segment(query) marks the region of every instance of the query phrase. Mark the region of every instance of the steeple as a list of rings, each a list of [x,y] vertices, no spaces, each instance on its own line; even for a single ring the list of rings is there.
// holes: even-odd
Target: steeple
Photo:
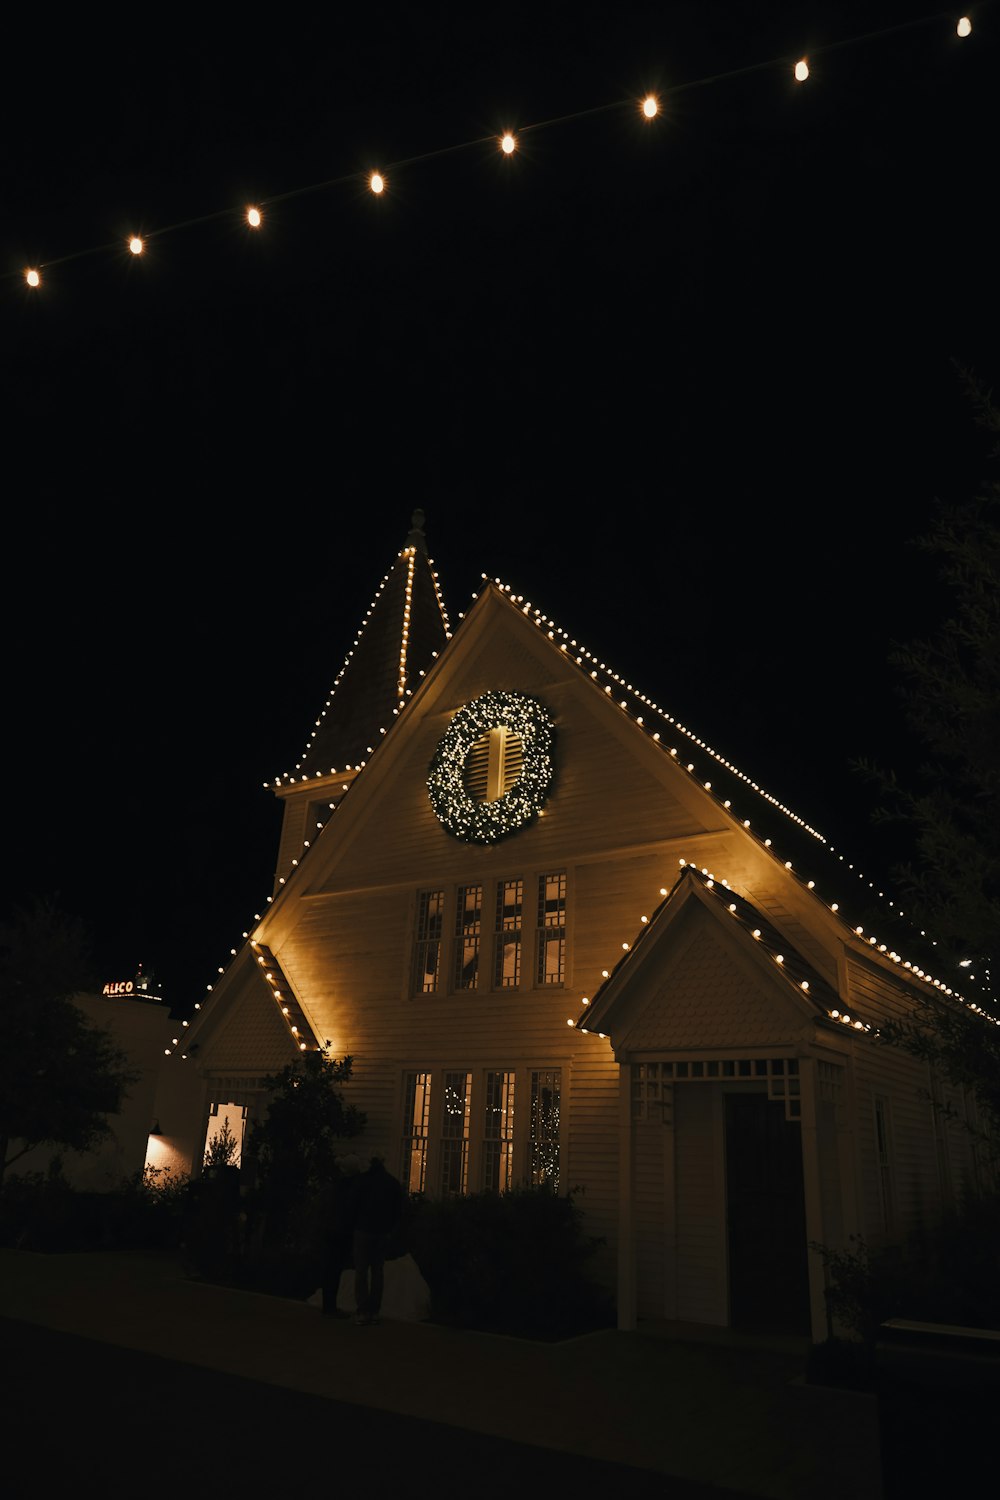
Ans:
[[[415,509],[404,545],[379,587],[294,771],[282,780],[293,783],[341,772],[363,763],[394,719],[396,710],[418,683],[420,672],[427,669],[451,636],[448,620],[428,551],[424,528],[424,511]]]

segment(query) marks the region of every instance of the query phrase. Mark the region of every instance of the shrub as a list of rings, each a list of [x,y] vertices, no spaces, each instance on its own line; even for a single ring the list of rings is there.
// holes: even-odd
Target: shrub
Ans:
[[[817,1244],[812,1247],[823,1259],[828,1275],[827,1304],[835,1326],[859,1340],[873,1346],[881,1323],[894,1318],[967,1327],[1000,1328],[1000,1194],[969,1195],[933,1225],[913,1233],[903,1243],[874,1250],[860,1237],[852,1239],[850,1250],[835,1250]]]
[[[559,1195],[547,1186],[434,1200],[414,1199],[408,1233],[409,1247],[430,1291],[432,1318],[451,1325],[553,1340],[614,1323],[611,1294],[588,1278],[588,1266],[600,1241],[587,1236],[575,1194]]]
[[[48,1252],[74,1252],[103,1249],[170,1249],[179,1245],[187,1180],[150,1168],[121,1183],[117,1189],[105,1192],[75,1190],[63,1175],[58,1159],[54,1159],[47,1175],[37,1173],[9,1176],[0,1195],[0,1243],[17,1248]]]

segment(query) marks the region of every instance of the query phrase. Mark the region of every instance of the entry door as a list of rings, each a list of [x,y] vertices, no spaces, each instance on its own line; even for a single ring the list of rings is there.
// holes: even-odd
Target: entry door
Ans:
[[[800,1126],[786,1122],[784,1105],[762,1093],[725,1094],[730,1321],[733,1328],[793,1334],[808,1334],[810,1329],[802,1154]]]

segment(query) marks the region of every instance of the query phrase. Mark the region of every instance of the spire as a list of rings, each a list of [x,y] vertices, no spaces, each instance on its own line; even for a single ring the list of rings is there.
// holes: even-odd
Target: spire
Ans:
[[[404,546],[416,548],[423,556],[427,557],[427,545],[424,530],[425,512],[419,508],[415,508],[412,514],[411,527]]]
[[[288,779],[294,780],[341,771],[366,761],[384,729],[389,729],[400,707],[450,637],[450,628],[425,541],[423,510],[414,509],[405,543],[378,589],[296,767]]]

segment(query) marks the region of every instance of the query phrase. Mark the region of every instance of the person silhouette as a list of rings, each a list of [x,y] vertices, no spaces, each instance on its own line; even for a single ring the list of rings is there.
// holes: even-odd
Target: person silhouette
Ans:
[[[384,1265],[390,1240],[400,1227],[404,1204],[404,1195],[401,1183],[387,1171],[381,1158],[373,1156],[367,1171],[360,1176],[354,1207],[353,1252],[354,1256],[356,1323],[366,1325],[379,1322],[384,1286]]]
[[[334,1176],[322,1195],[322,1270],[321,1291],[323,1316],[348,1317],[337,1309],[338,1292],[343,1271],[352,1265],[355,1204],[360,1178],[360,1159],[355,1155],[346,1155],[336,1159]]]

